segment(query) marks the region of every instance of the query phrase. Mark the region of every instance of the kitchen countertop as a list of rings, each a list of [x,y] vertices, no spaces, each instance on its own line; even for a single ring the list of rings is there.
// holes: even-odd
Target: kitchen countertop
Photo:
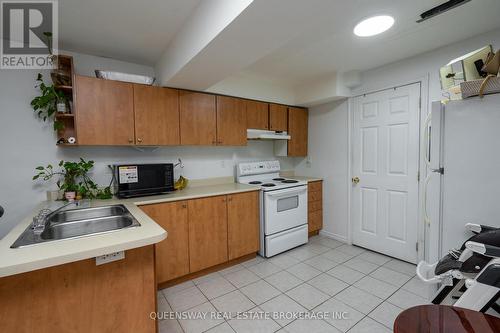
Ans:
[[[123,229],[108,233],[83,237],[75,239],[70,239],[48,242],[14,249],[9,248],[19,236],[23,233],[39,210],[48,206],[48,202],[41,203],[32,213],[9,232],[0,242],[0,277],[2,277],[87,259],[110,253],[132,249],[158,243],[167,237],[167,232],[144,213],[138,206],[143,205],[229,194],[253,191],[259,190],[257,187],[234,183],[226,183],[214,185],[191,187],[163,195],[126,199],[94,200],[90,202],[90,207],[96,207],[117,204],[123,204],[139,222],[142,226],[134,228]]]

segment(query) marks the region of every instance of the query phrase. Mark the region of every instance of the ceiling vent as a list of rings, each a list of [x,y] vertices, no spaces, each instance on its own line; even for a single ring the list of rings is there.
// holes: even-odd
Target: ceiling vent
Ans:
[[[426,20],[441,14],[452,9],[460,6],[472,0],[451,0],[444,3],[424,12],[420,15],[420,19],[415,22],[420,23]]]

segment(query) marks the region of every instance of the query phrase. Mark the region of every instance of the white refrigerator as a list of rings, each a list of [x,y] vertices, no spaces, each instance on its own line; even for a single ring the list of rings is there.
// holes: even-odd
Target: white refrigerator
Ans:
[[[463,228],[466,223],[474,223],[500,227],[500,94],[486,96],[482,99],[476,98],[449,102],[443,105],[439,102],[433,103],[428,153],[432,175],[430,191],[427,195],[428,210],[435,212],[429,224],[428,232],[430,249],[428,258],[432,262],[437,260],[452,248],[457,248],[472,235]]]

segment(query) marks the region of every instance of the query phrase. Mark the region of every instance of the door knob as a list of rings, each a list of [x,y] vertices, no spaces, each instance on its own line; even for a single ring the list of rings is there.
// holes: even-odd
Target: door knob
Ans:
[[[352,183],[354,184],[358,184],[360,182],[360,178],[356,176],[357,177],[353,177],[352,179]]]

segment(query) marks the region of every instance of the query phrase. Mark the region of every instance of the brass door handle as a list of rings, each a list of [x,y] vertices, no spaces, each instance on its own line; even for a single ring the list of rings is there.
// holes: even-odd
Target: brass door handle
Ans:
[[[354,184],[358,184],[360,182],[360,178],[356,176],[357,177],[353,177],[352,179],[352,183]]]
[[[137,140],[140,144],[143,140],[141,138],[138,138]]]

